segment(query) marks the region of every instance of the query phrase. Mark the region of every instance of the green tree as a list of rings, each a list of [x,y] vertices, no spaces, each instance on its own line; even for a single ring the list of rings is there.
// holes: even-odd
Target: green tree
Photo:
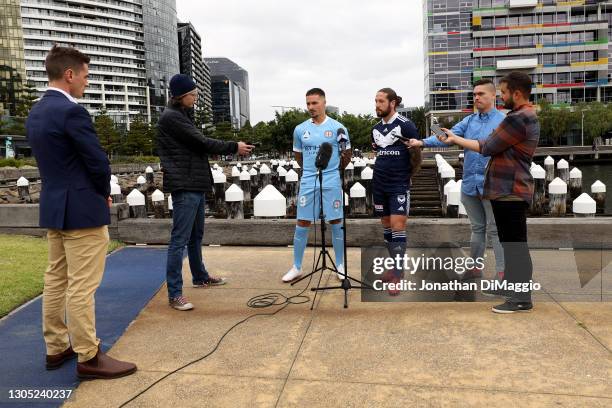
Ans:
[[[417,129],[418,134],[422,137],[426,137],[426,122],[425,107],[419,107],[411,111],[407,112],[407,117],[413,122]]]
[[[212,134],[213,138],[226,141],[231,141],[235,140],[234,134],[234,130],[230,122],[222,122],[215,125],[215,128]]]
[[[590,145],[595,138],[602,136],[612,127],[612,119],[611,110],[606,107],[607,106],[600,102],[592,102],[585,105],[578,105],[575,111],[580,120],[581,110],[584,110],[584,141],[585,145]]]
[[[293,140],[293,134],[295,127],[309,118],[309,114],[303,110],[292,109],[282,113],[276,112],[274,121],[270,122],[271,127],[270,131],[272,150],[281,153],[286,153],[292,150]]]
[[[340,116],[338,117],[338,121],[344,125],[347,128],[351,142],[351,148],[356,149],[371,151],[371,139],[372,129],[378,120],[371,115],[356,115],[345,112]]]
[[[538,113],[538,117],[540,125],[540,136],[543,141],[549,141],[554,146],[558,146],[561,142],[561,138],[569,132],[574,121],[575,115],[566,107],[553,107],[547,100],[541,100],[540,105],[540,110]]]
[[[212,111],[208,108],[203,105],[196,105],[194,109],[194,114],[193,116],[195,124],[205,137],[212,137],[214,130],[212,118]]]
[[[125,139],[122,148],[122,153],[126,155],[148,155],[152,154],[153,142],[155,138],[154,129],[146,121],[142,114],[138,114],[130,124],[130,129],[126,132]]]
[[[112,118],[107,114],[106,110],[102,110],[95,118],[94,126],[102,147],[106,152],[110,159],[121,144],[120,134]]]

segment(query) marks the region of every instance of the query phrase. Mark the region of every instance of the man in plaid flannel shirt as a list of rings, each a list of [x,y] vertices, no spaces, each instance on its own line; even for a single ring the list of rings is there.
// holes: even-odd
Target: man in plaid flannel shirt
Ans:
[[[540,128],[536,113],[529,101],[532,85],[530,77],[523,72],[512,72],[500,80],[500,89],[505,108],[510,110],[506,117],[487,139],[470,140],[457,136],[447,129],[443,129],[447,134],[447,138],[441,138],[446,144],[455,144],[491,157],[485,174],[484,191],[484,198],[491,200],[492,206],[500,240],[503,246],[506,265],[504,279],[511,290],[505,289],[482,291],[486,294],[506,296],[506,303],[493,307],[492,311],[498,313],[513,313],[519,311],[527,311],[532,309],[531,292],[529,285],[533,269],[527,242],[526,213],[532,199],[534,187],[529,168],[539,140]]]

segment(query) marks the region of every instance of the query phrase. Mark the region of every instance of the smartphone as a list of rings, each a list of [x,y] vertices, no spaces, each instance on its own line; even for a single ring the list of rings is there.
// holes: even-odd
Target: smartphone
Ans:
[[[253,145],[253,146],[258,148],[259,147],[261,146],[261,142],[245,142],[249,145]]]
[[[448,137],[446,133],[442,130],[438,124],[434,123],[433,123],[430,128],[432,133],[436,136],[440,137],[444,140]]]

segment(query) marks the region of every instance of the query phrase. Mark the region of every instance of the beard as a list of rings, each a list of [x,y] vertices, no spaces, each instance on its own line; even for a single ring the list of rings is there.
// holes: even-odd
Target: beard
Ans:
[[[383,118],[387,116],[391,113],[391,110],[389,109],[385,111],[381,110],[377,110],[376,113],[378,118]]]
[[[503,105],[505,109],[513,110],[514,108],[514,101],[512,95],[510,95],[509,99],[506,100]]]

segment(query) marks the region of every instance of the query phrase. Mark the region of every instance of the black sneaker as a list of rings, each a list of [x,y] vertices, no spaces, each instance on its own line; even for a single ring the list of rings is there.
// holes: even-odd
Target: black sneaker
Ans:
[[[492,309],[493,312],[502,314],[506,314],[518,312],[525,312],[529,311],[533,308],[533,304],[530,302],[514,302],[506,301],[505,303],[495,306]]]
[[[225,278],[218,278],[211,276],[210,275],[208,281],[194,282],[192,287],[197,288],[203,288],[211,286],[218,286],[226,284],[227,282]]]

